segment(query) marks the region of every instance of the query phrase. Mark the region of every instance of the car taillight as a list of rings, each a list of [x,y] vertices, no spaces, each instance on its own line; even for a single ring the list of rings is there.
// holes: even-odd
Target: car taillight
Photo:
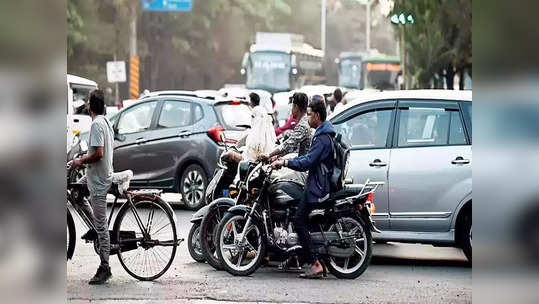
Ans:
[[[242,103],[242,101],[240,100],[234,100],[229,103],[232,105],[238,105]]]
[[[209,129],[207,132],[208,136],[218,143],[222,143],[221,135],[224,130],[223,127],[218,125]]]

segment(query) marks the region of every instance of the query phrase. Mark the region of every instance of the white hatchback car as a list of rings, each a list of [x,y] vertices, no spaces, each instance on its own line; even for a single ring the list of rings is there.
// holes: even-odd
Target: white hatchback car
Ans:
[[[351,147],[348,177],[352,177],[354,181],[373,180],[385,182],[385,186],[375,193],[376,211],[373,216],[377,226],[383,232],[372,234],[376,242],[390,241],[424,243],[436,245],[461,247],[471,262],[472,256],[472,112],[472,91],[432,90],[407,90],[366,93],[355,99],[329,117],[336,130]]]

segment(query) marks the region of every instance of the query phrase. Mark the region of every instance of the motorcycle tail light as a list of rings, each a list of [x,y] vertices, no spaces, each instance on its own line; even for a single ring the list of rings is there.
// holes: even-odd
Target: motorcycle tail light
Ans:
[[[376,207],[373,201],[374,201],[374,193],[369,193],[366,198],[365,205],[368,209],[370,214],[372,214],[376,212]]]

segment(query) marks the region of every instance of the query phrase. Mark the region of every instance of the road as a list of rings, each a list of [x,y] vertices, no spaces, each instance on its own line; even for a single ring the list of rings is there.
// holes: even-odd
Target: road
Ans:
[[[459,249],[451,248],[439,248],[427,245],[389,243],[375,245],[373,258],[370,266],[362,276],[355,280],[339,280],[332,276],[321,280],[304,280],[297,278],[297,273],[282,273],[271,267],[262,268],[249,277],[234,277],[225,272],[215,271],[210,265],[197,263],[190,258],[185,241],[180,246],[172,266],[164,276],[153,282],[143,282],[135,280],[126,273],[115,256],[111,256],[112,279],[105,286],[91,286],[86,283],[93,275],[99,263],[99,259],[90,244],[86,244],[78,239],[74,258],[67,262],[67,299],[72,303],[217,303],[225,302],[244,303],[273,303],[277,302],[298,303],[394,303],[398,302],[431,303],[468,303],[472,301],[472,269]],[[189,220],[193,212],[175,206],[179,237],[186,239],[190,228]],[[86,231],[76,217],[76,219],[78,237]]]

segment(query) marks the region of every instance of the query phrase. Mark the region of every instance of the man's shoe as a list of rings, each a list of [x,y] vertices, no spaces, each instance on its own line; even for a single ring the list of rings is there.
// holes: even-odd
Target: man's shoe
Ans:
[[[104,283],[109,279],[111,278],[112,274],[109,266],[99,266],[99,267],[95,275],[89,282],[90,285],[99,285]]]
[[[94,229],[90,229],[82,236],[81,237],[82,240],[89,241],[95,241],[97,238],[97,233]]]

